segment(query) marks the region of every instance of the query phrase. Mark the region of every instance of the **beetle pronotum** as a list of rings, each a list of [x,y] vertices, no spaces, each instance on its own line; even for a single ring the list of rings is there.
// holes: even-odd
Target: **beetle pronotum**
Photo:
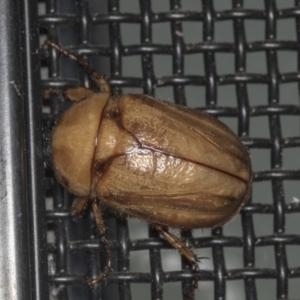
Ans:
[[[50,41],[44,43],[77,62],[88,74],[97,87],[97,91],[81,87],[68,88],[65,92],[66,98],[77,102],[60,117],[52,137],[52,158],[55,174],[60,183],[77,197],[72,208],[73,215],[81,215],[89,205],[92,209],[96,224],[107,253],[107,265],[102,273],[90,283],[97,283],[107,276],[111,265],[110,253],[105,237],[105,229],[100,207],[108,207],[118,214],[140,218],[148,222],[175,248],[192,264],[196,272],[193,288],[197,287],[199,269],[197,255],[177,237],[168,231],[168,227],[183,229],[190,229],[220,226],[237,214],[249,197],[252,176],[249,156],[247,151],[236,135],[226,126],[216,119],[204,113],[158,100],[145,95],[130,94],[118,97],[112,95],[107,81],[88,66],[86,62],[72,55]]]

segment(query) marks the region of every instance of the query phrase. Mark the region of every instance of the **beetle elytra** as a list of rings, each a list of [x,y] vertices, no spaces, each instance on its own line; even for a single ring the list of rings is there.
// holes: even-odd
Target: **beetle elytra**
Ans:
[[[81,215],[87,206],[91,207],[103,243],[107,252],[108,262],[103,272],[91,282],[95,283],[106,277],[111,265],[110,254],[105,237],[105,229],[101,213],[101,207],[108,207],[120,215],[127,215],[145,220],[157,229],[161,236],[191,262],[196,273],[193,287],[197,287],[199,269],[196,254],[177,237],[168,231],[168,227],[183,229],[189,229],[220,226],[238,213],[249,197],[252,177],[250,159],[247,151],[237,136],[226,126],[216,119],[204,113],[155,99],[145,95],[130,94],[118,97],[112,95],[108,82],[88,66],[86,62],[72,55],[50,41],[44,42],[71,59],[76,61],[88,74],[97,87],[97,91],[81,87],[70,88],[65,91],[66,98],[77,102],[63,114],[57,124],[52,137],[52,158],[55,174],[61,184],[77,197],[73,207],[73,215]]]

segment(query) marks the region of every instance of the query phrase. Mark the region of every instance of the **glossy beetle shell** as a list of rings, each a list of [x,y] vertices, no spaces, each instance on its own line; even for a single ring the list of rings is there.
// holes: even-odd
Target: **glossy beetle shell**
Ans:
[[[157,100],[147,96],[131,94],[116,98],[104,93],[94,95],[74,105],[62,115],[55,129],[52,140],[53,163],[56,174],[61,183],[74,194],[98,199],[102,203],[116,211],[146,220],[151,223],[186,229],[220,226],[236,214],[248,199],[251,186],[251,167],[248,153],[241,142],[229,128],[215,118],[201,112]]]

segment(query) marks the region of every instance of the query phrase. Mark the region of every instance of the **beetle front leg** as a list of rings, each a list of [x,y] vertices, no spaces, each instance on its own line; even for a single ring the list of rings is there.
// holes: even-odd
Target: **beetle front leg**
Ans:
[[[192,265],[194,272],[195,270],[195,275],[192,286],[191,290],[186,294],[185,300],[186,300],[190,299],[193,295],[196,288],[197,290],[200,271],[198,264],[199,260],[198,258],[193,251],[189,248],[176,236],[169,232],[161,226],[159,225],[154,225],[155,228],[163,238],[171,244],[171,246],[178,250],[178,252],[186,258]]]
[[[63,103],[66,98],[71,101],[76,102],[81,101],[95,94],[93,90],[86,88],[82,86],[79,86],[75,87],[70,87],[63,91],[58,89],[47,89],[43,90],[43,98],[48,100],[52,97],[57,96]]]
[[[99,231],[100,237],[101,242],[104,247],[106,253],[107,261],[106,265],[102,273],[99,274],[96,278],[88,280],[88,284],[91,285],[95,284],[103,280],[107,280],[107,276],[111,269],[111,253],[109,249],[107,241],[105,237],[106,227],[105,229],[104,222],[102,216],[102,214],[97,204],[96,200],[92,200],[92,208],[94,216],[95,222]]]
[[[79,87],[72,87],[65,90],[64,93],[65,97],[70,100],[75,102],[83,100],[95,94],[95,93],[93,90],[86,88],[82,86],[77,86]]]

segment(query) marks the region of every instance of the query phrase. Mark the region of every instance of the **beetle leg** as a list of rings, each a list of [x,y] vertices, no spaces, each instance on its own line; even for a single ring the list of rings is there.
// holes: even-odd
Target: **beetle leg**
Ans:
[[[198,286],[198,282],[200,271],[198,264],[198,259],[194,252],[189,248],[176,236],[169,232],[161,226],[159,225],[154,225],[154,226],[159,233],[165,240],[171,244],[171,246],[178,250],[178,252],[186,258],[192,265],[194,272],[195,270],[195,275],[192,286],[191,290],[188,293],[185,298],[186,300],[191,298],[193,295],[194,291]]]
[[[178,250],[178,252],[186,258],[190,263],[199,265],[197,263],[198,260],[197,257],[194,252],[190,249],[176,236],[164,229],[163,228],[163,227],[159,225],[155,225],[156,230],[160,233],[162,237],[170,243],[174,248]]]
[[[95,71],[93,71],[90,75],[91,78],[99,89],[99,92],[104,93],[109,93],[109,95],[111,91],[110,86],[107,80],[102,76]]]
[[[63,93],[60,89],[56,89],[48,88],[49,89],[44,89],[43,92],[43,98],[47,100],[48,100],[52,97],[56,96],[62,101],[64,101],[64,97]]]
[[[95,94],[95,93],[93,90],[86,88],[82,86],[77,86],[79,87],[71,87],[64,91],[65,97],[74,102],[83,100]]]
[[[92,203],[92,208],[95,220],[95,222],[99,231],[99,233],[101,237],[105,235],[106,229],[102,216],[102,214],[95,200]]]
[[[95,200],[92,203],[92,208],[96,224],[100,234],[100,238],[101,242],[104,247],[106,253],[107,261],[106,265],[103,272],[101,273],[95,278],[88,281],[88,284],[91,285],[95,284],[103,280],[107,280],[107,276],[111,269],[111,253],[109,249],[107,241],[105,237],[106,227],[105,229],[104,223],[101,212]]]
[[[77,218],[81,218],[84,214],[88,206],[89,198],[85,197],[78,197],[73,201],[72,208],[72,215],[75,219]]]
[[[79,86],[75,87],[71,87],[63,91],[58,89],[47,89],[43,90],[43,98],[49,100],[52,96],[57,96],[63,103],[66,98],[71,101],[77,102],[85,99],[95,94],[96,93],[92,90],[82,86]]]
[[[51,47],[68,58],[76,62],[90,77],[94,82],[98,88],[100,93],[110,93],[110,87],[107,81],[104,77],[100,75],[94,70],[89,66],[87,62],[72,54],[68,52],[62,48],[58,45],[49,40],[46,40],[43,45],[43,48],[46,44],[47,45]]]

